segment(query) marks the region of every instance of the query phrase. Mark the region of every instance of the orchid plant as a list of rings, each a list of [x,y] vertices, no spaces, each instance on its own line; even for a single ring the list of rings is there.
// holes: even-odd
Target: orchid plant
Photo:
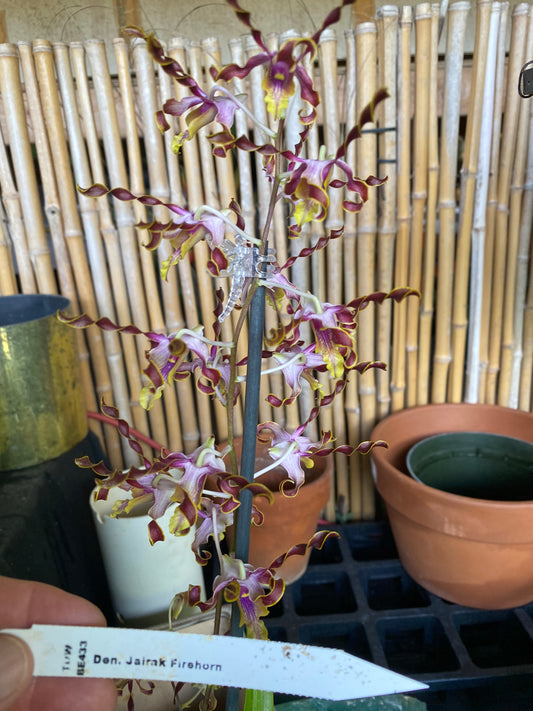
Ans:
[[[298,398],[306,381],[314,395],[314,405],[292,433],[275,422],[258,423],[258,417],[246,418],[242,454],[254,453],[257,437],[267,442],[273,465],[284,468],[287,480],[280,486],[285,496],[297,496],[313,457],[369,451],[385,442],[363,442],[358,445],[336,444],[332,432],[324,432],[316,442],[306,434],[309,423],[344,389],[348,372],[385,367],[382,362],[358,362],[355,340],[358,313],[370,303],[391,299],[399,301],[414,291],[407,288],[369,294],[345,304],[325,303],[289,281],[291,265],[327,247],[330,240],[342,239],[343,229],[333,230],[281,265],[267,242],[276,205],[284,202],[290,238],[298,237],[306,223],[326,219],[330,190],[343,190],[345,212],[357,212],[364,206],[370,191],[385,182],[383,177],[356,177],[346,159],[348,146],[361,136],[363,125],[373,121],[375,106],[387,97],[386,90],[379,91],[333,156],[308,157],[306,142],[316,120],[320,98],[307,67],[313,64],[321,34],[340,18],[341,9],[355,0],[345,0],[328,15],[315,35],[289,39],[273,52],[237,0],[225,0],[252,35],[259,49],[242,67],[235,64],[210,69],[214,83],[207,93],[176,59],[169,57],[156,37],[134,26],[126,29],[128,36],[144,40],[152,57],[190,95],[180,100],[168,99],[155,117],[161,130],[168,132],[180,117],[187,126],[172,139],[176,152],[202,128],[216,122],[219,129],[209,137],[216,157],[230,156],[233,151],[258,152],[271,187],[268,215],[259,235],[253,224],[248,226],[235,199],[224,210],[205,205],[193,211],[148,195],[137,195],[124,188],[96,184],[81,190],[89,197],[111,196],[122,201],[137,201],[148,208],[166,207],[170,216],[166,223],[156,219],[138,224],[149,235],[145,247],[154,251],[166,239],[173,248],[162,268],[162,278],[203,239],[211,252],[207,268],[214,277],[226,276],[232,278],[229,296],[217,291],[214,325],[207,336],[207,323],[173,333],[144,332],[132,325],[118,325],[105,317],[94,319],[87,315],[61,319],[75,327],[95,326],[147,338],[145,383],[139,399],[148,410],[171,383],[193,376],[196,388],[208,397],[218,399],[227,411],[227,442],[224,447],[211,436],[192,453],[163,450],[150,459],[116,408],[102,402],[103,413],[117,422],[119,431],[139,458],[139,464],[123,472],[83,458],[77,464],[92,469],[97,476],[97,497],[104,500],[113,486],[128,491],[131,497],[115,504],[116,517],[148,502],[150,519],[148,535],[154,546],[167,534],[181,536],[194,529],[194,551],[199,564],[207,563],[206,543],[213,541],[219,568],[209,600],[202,600],[197,586],[178,594],[172,605],[174,612],[186,603],[205,611],[233,602],[238,614],[238,623],[250,637],[268,638],[263,618],[283,595],[284,583],[276,573],[288,556],[302,555],[311,547],[321,547],[330,533],[323,531],[293,547],[267,567],[255,568],[234,552],[223,552],[221,544],[228,526],[243,515],[243,491],[271,499],[272,494],[260,481],[261,472],[243,472],[234,450],[234,415],[243,377],[237,373],[246,366],[246,399],[259,400],[259,387],[249,375],[253,367],[258,373],[265,358],[284,376],[285,391],[267,396],[273,408],[289,405]],[[247,77],[256,67],[263,67],[263,91],[272,126],[260,125],[268,141],[257,145],[246,135],[235,135],[235,112],[245,112],[249,121],[257,121],[243,98],[232,92],[232,80]],[[306,108],[300,112],[301,132],[296,146],[286,147],[285,119],[293,96],[299,95]],[[266,301],[276,314],[278,326],[265,336],[261,317]],[[248,358],[238,361],[238,346],[247,318],[250,326]],[[236,309],[232,341],[221,339],[221,323]],[[241,520],[242,531],[250,528],[250,517],[260,526],[262,513],[251,504],[253,508]],[[171,506],[173,510],[169,532],[163,531],[158,521]],[[332,390],[326,394],[317,374],[329,372]],[[257,317],[259,325],[253,347],[252,326]]]

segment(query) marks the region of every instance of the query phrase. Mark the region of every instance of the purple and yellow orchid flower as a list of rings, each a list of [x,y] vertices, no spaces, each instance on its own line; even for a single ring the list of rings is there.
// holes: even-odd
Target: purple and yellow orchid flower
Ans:
[[[175,137],[172,146],[173,150],[178,151],[184,141],[191,139],[201,128],[215,121],[229,128],[233,125],[235,111],[242,106],[241,102],[222,86],[213,86],[210,91],[206,93],[192,76],[188,74],[177,60],[165,54],[163,46],[152,33],[147,33],[139,27],[129,26],[124,31],[131,37],[141,38],[146,41],[148,50],[154,61],[158,63],[166,73],[189,91],[190,95],[179,100],[172,98],[165,102],[162,109],[156,113],[156,120],[161,132],[168,130],[170,126],[164,115],[184,117],[187,128]]]
[[[287,479],[281,484],[280,489],[286,496],[295,496],[305,480],[305,475],[303,467],[309,468],[313,466],[312,456],[322,456],[336,452],[351,454],[354,449],[343,445],[334,449],[328,446],[334,439],[330,432],[322,433],[322,440],[314,442],[303,434],[308,420],[291,433],[285,430],[275,422],[266,422],[259,425],[257,429],[258,433],[258,439],[270,442],[268,449],[269,456],[274,460],[273,464],[256,473],[256,477],[268,469],[275,467],[283,467],[287,473]],[[271,433],[264,435],[263,432]]]
[[[319,381],[311,375],[311,371],[325,372],[327,365],[321,353],[316,353],[314,343],[304,348],[300,347],[303,343],[299,342],[286,348],[282,346],[272,353],[272,358],[279,365],[271,370],[281,371],[287,385],[291,391],[287,397],[281,399],[272,394],[267,397],[268,402],[275,407],[292,404],[302,391],[302,378],[308,382],[313,390],[323,391]]]
[[[357,213],[368,199],[368,188],[381,185],[387,180],[369,176],[365,180],[355,177],[349,165],[343,160],[339,158],[323,159],[307,159],[291,154],[288,170],[289,177],[284,186],[284,194],[290,201],[292,206],[291,216],[294,221],[290,229],[290,237],[297,237],[303,225],[311,221],[324,221],[329,206],[328,187],[335,188],[344,188],[356,195],[357,199],[344,199],[343,204],[344,210]],[[334,168],[343,173],[345,179],[336,178],[332,180]]]
[[[252,25],[250,13],[242,8],[236,0],[227,0],[238,18],[250,31],[260,51],[249,59],[244,66],[229,64],[218,72],[211,72],[215,80],[229,81],[235,77],[244,78],[256,67],[265,65],[263,85],[267,109],[277,122],[285,117],[288,103],[296,88],[296,81],[299,85],[301,97],[310,107],[309,113],[300,115],[300,121],[307,126],[312,124],[316,117],[316,108],[320,101],[318,93],[314,89],[312,80],[304,66],[304,59],[312,62],[316,55],[318,43],[322,34],[326,28],[338,21],[342,7],[353,4],[354,0],[345,0],[336,8],[330,12],[317,32],[311,38],[292,38],[283,43],[277,52],[269,50],[261,32]]]
[[[368,188],[382,185],[387,180],[371,176],[364,179],[354,176],[352,169],[345,160],[349,144],[362,136],[362,128],[367,123],[374,122],[375,107],[388,96],[387,90],[379,90],[364,108],[360,115],[358,124],[348,134],[345,140],[338,148],[334,156],[327,158],[323,155],[316,159],[300,157],[301,145],[298,145],[294,152],[284,150],[283,155],[288,160],[287,171],[288,178],[284,187],[284,193],[292,205],[291,216],[294,222],[290,230],[290,236],[297,237],[303,225],[312,220],[324,221],[329,205],[328,188],[343,189],[355,197],[346,198],[343,202],[343,208],[349,212],[359,212],[368,198]]]
[[[239,234],[250,243],[257,243],[258,240],[244,231],[244,222],[238,203],[232,199],[228,208],[219,210],[203,204],[193,213],[173,203],[163,201],[151,195],[137,195],[124,188],[109,189],[105,185],[97,183],[87,188],[78,188],[83,195],[95,198],[109,195],[125,202],[136,201],[146,207],[166,207],[174,217],[166,222],[155,220],[147,222],[138,222],[135,227],[147,231],[150,237],[144,247],[154,251],[160,244],[162,239],[169,239],[175,251],[165,261],[162,267],[162,274],[165,279],[169,268],[183,259],[200,240],[205,239],[211,249],[221,246],[227,231]]]
[[[152,332],[144,332],[133,325],[119,326],[106,317],[95,320],[84,314],[73,318],[62,315],[59,316],[62,321],[73,327],[84,328],[94,324],[104,330],[109,330],[134,335],[143,335],[149,340],[149,347],[146,352],[147,364],[143,371],[150,383],[142,388],[140,395],[140,403],[146,409],[150,409],[156,400],[161,397],[165,385],[177,380],[184,380],[193,373],[197,374],[197,384],[199,389],[209,395],[216,395],[224,402],[230,376],[228,357],[223,351],[232,344],[206,339],[203,334],[203,327],[199,326],[194,329],[183,328],[178,332],[169,335]]]
[[[237,603],[240,611],[240,625],[246,627],[247,636],[259,639],[268,639],[267,630],[261,618],[269,615],[269,609],[283,597],[285,582],[277,576],[277,572],[286,559],[294,555],[305,555],[310,548],[321,548],[329,537],[339,535],[334,532],[319,531],[307,542],[292,547],[289,551],[272,562],[268,568],[255,568],[251,565],[226,555],[219,554],[221,572],[214,580],[212,597],[207,601],[202,601],[200,587],[191,585],[188,591],[180,596],[190,605],[196,606],[203,612],[213,609],[217,604],[218,599],[221,595],[226,603]]]

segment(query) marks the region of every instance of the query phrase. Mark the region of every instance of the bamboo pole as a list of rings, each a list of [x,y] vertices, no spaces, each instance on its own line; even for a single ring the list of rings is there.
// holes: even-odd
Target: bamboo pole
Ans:
[[[7,29],[6,14],[6,10],[0,10],[0,44],[9,43],[9,38]]]
[[[505,400],[498,398],[497,382],[501,364],[501,355],[505,291],[505,281],[508,250],[514,249],[510,241],[508,218],[510,189],[518,123],[520,97],[514,87],[509,87],[502,130],[502,139],[499,163],[498,194],[494,248],[494,260],[492,282],[492,299],[490,329],[490,341],[487,386],[487,401],[492,404],[498,399],[501,405]],[[508,69],[508,76],[518,76],[523,61],[528,19],[528,6],[525,2],[514,7],[511,31],[511,45]],[[506,378],[507,374],[503,373],[502,378]],[[502,390],[501,395],[503,399],[505,394]]]
[[[388,88],[389,98],[380,105],[380,120],[382,132],[379,139],[379,176],[387,175],[387,182],[378,189],[377,285],[378,290],[387,292],[393,288],[394,259],[395,241],[397,230],[396,213],[397,173],[397,86],[395,81],[397,70],[399,9],[394,6],[382,6],[378,13],[379,69],[379,86]],[[376,356],[378,360],[388,363],[390,357],[392,332],[392,303],[386,300],[377,310],[377,333]],[[377,418],[382,419],[390,412],[391,402],[390,375],[388,370],[376,372],[378,389],[377,400]]]
[[[409,239],[411,222],[410,201],[411,149],[411,90],[410,86],[411,66],[411,55],[412,11],[410,6],[403,6],[400,18],[399,54],[397,79],[398,87],[398,113],[397,134],[398,138],[397,193],[397,215],[398,229],[396,244],[394,282],[398,285],[408,285]],[[405,300],[394,306],[393,340],[391,374],[392,411],[397,411],[405,407],[406,393],[406,372],[407,304]]]
[[[356,223],[357,243],[357,285],[361,296],[375,291],[376,281],[377,205],[377,191],[370,191],[368,201],[357,215]],[[355,28],[358,91],[357,100],[357,114],[372,100],[377,88],[377,32],[375,23],[362,23]],[[361,410],[361,436],[364,441],[369,438],[377,417],[376,398],[376,378],[374,369],[370,369],[359,378],[359,394]],[[374,360],[376,353],[375,329],[376,325],[375,309],[373,305],[360,313],[358,320],[357,347],[359,360]],[[369,123],[365,125],[365,132],[357,145],[357,170],[359,175],[365,177],[377,174],[377,134],[372,130],[376,127]],[[365,457],[362,462],[361,488],[362,510],[362,518],[370,518],[374,516],[374,488],[370,470],[370,461]]]
[[[70,299],[74,310],[77,310],[77,299],[71,266],[65,242],[63,231],[62,216],[50,147],[47,136],[46,127],[41,104],[32,53],[31,42],[22,42],[17,44],[20,60],[20,64],[26,93],[31,99],[28,103],[28,114],[32,127],[43,193],[44,208],[52,244],[60,292]]]
[[[18,47],[21,67],[26,93],[32,98],[28,103],[28,111],[32,126],[44,200],[44,211],[48,221],[59,288],[61,293],[70,300],[73,313],[79,313],[78,298],[63,228],[62,214],[54,169],[53,161],[40,99],[31,43],[19,43]],[[94,410],[97,406],[93,380],[89,362],[89,355],[85,335],[80,331],[76,331],[76,342],[80,368],[80,373],[87,409]],[[103,435],[100,423],[90,422],[91,430],[100,437]]]
[[[289,431],[294,431],[302,420],[305,420],[315,403],[315,396],[310,387],[303,387],[297,403],[277,411],[275,416],[284,419],[285,426]],[[302,125],[299,118],[300,110],[306,111],[298,86],[287,107],[284,127],[285,133],[285,145],[289,150],[293,150],[299,140]],[[299,254],[301,250],[311,244],[311,227],[309,223],[303,225],[299,237],[289,240],[286,228],[279,224],[282,205],[278,205],[276,209],[276,229],[280,230],[285,229],[287,246],[287,251],[291,257]],[[301,291],[305,292],[311,288],[311,270],[308,260],[297,260],[289,270],[289,278]],[[281,373],[269,377],[271,391],[288,394],[288,389],[284,383]],[[300,36],[295,31],[291,30],[282,34],[276,44],[276,50],[280,44]],[[277,315],[270,309],[267,313],[267,329],[276,327]],[[309,324],[305,323],[301,325],[301,335],[304,341],[309,341],[311,330]],[[315,68],[306,60],[304,67],[312,77]],[[307,156],[307,145],[303,150],[302,157]],[[275,45],[273,36],[270,40],[269,47]],[[323,56],[319,53],[319,62]]]
[[[483,94],[481,90],[486,62],[491,9],[492,3],[485,0],[478,0],[477,10],[475,52],[469,103],[461,181],[460,218],[455,261],[452,326],[452,361],[449,382],[448,399],[453,402],[460,402],[463,394],[463,379],[466,344],[467,314],[471,237],[471,230],[473,218],[474,199],[479,150],[479,137],[483,104]]]
[[[100,313],[98,307],[103,305],[104,301],[99,301],[99,290],[94,288],[88,259],[95,258],[100,269],[105,269],[104,255],[95,256],[90,249],[86,252],[77,202],[69,152],[65,132],[51,44],[37,39],[33,44],[33,52],[48,140],[53,149],[53,168],[56,182],[62,187],[57,192],[59,199],[57,207],[61,217],[62,227],[72,263],[72,269],[77,285],[78,298],[82,310],[92,315]],[[87,335],[93,363],[102,398],[109,398],[112,387],[126,417],[130,416],[129,397],[122,364],[122,355],[117,335],[110,333],[101,333],[96,329],[89,329]],[[117,464],[120,460],[120,447],[116,433],[106,431],[106,444],[111,461]],[[106,287],[102,282],[101,293],[105,293]]]
[[[154,64],[147,51],[145,41],[138,40],[132,43],[133,65],[137,81],[136,86],[137,91],[136,104],[138,108],[141,133],[144,142],[145,162],[148,172],[148,192],[163,202],[168,202],[171,196],[166,167],[166,158],[165,147],[162,136],[153,117],[161,104],[157,91]],[[179,295],[178,271],[173,269],[168,272],[167,278],[160,291],[164,309],[165,329],[168,333],[175,333],[186,324]],[[166,387],[163,396],[168,443],[172,449],[181,449],[183,441],[175,387]],[[167,240],[162,240],[157,251],[159,266],[172,255],[173,248]],[[169,214],[167,208],[157,207],[152,210],[155,219],[168,220]],[[192,400],[189,389],[181,388],[182,393],[189,395],[190,399],[182,404],[192,409]],[[207,416],[207,426],[209,426],[209,416]],[[145,187],[139,183],[139,188]]]
[[[497,64],[495,82],[495,96],[491,151],[491,164],[488,191],[486,218],[485,243],[485,254],[483,278],[484,287],[480,334],[480,371],[479,402],[485,402],[486,398],[489,354],[490,332],[490,321],[492,298],[492,280],[494,249],[494,240],[498,199],[499,156],[501,141],[501,127],[505,101],[507,25],[509,10],[509,2],[502,2],[501,6]]]
[[[204,192],[203,175],[200,170],[201,158],[198,136],[186,141],[181,150],[188,202],[187,208],[193,210],[206,202],[207,197]],[[178,267],[178,274],[183,303],[186,307],[184,313],[186,323],[189,328],[193,328],[197,325],[201,306],[197,302],[195,291],[193,271],[189,260],[180,260]],[[198,440],[209,435],[206,428],[211,418],[209,413],[205,409],[209,404],[201,393],[197,393],[195,402],[197,417],[195,424]],[[174,38],[169,45],[169,54],[177,60],[183,67],[188,68],[184,42],[183,38]],[[195,250],[195,258],[196,270],[205,269],[205,257],[200,250]],[[188,95],[187,91],[175,82],[174,90],[176,98],[180,100]],[[192,431],[183,437],[187,445],[192,444]],[[186,129],[185,121],[181,117],[178,122],[181,131]],[[212,316],[206,323],[211,324]],[[212,292],[212,285],[207,286]]]
[[[120,34],[125,26],[132,25],[141,26],[142,22],[141,15],[142,15],[139,0],[113,0],[113,6],[117,30],[117,34]]]
[[[175,387],[178,405],[182,443],[179,448],[187,452],[191,451],[199,444],[200,434],[196,414],[195,391],[193,380],[189,378],[175,383]],[[188,190],[189,185],[182,183],[181,175],[182,167],[181,156],[176,155],[172,149],[172,143],[174,136],[172,130],[164,133],[164,140],[167,172],[168,176],[171,202],[185,206],[187,205],[184,190],[185,186]],[[159,92],[161,102],[174,95],[173,80],[159,67],[158,71],[159,83]],[[182,293],[182,282],[181,275],[183,270],[180,264],[177,269],[177,279],[180,291]],[[188,264],[186,277],[189,281],[192,277],[192,270]],[[187,310],[188,304],[181,298],[182,313]],[[175,432],[174,436],[177,444],[179,432]],[[166,330],[163,322],[162,331]],[[194,193],[194,185],[190,191]]]
[[[496,69],[497,45],[501,8],[499,3],[495,2],[492,6],[486,61],[486,70],[484,84],[484,93],[480,132],[478,171],[474,204],[472,236],[469,307],[469,322],[465,400],[473,403],[478,402],[479,390],[479,375],[483,284],[483,274],[485,243],[485,224],[490,164],[490,147],[491,143],[494,102],[494,89]]]
[[[520,386],[520,395],[519,406],[521,410],[530,411],[533,407],[533,260],[530,259],[529,272],[529,283],[527,299],[524,311],[523,355]]]
[[[244,151],[238,151],[236,156],[237,166],[237,171],[239,178],[239,203],[246,225],[251,225],[255,224],[256,214],[256,205],[254,195],[254,181],[252,173],[251,161],[251,157],[249,153]],[[232,62],[242,66],[245,62],[244,51],[242,38],[230,39],[229,48]],[[236,135],[248,135],[248,122],[246,117],[243,112],[239,111],[235,114]],[[245,81],[237,77],[232,81],[236,95],[246,95],[248,87]]]
[[[344,297],[346,303],[358,297],[357,282],[356,229],[356,218],[355,213],[346,212],[344,218],[343,248],[344,282]],[[346,126],[356,125],[358,119],[357,112],[357,77],[355,35],[353,28],[345,31],[346,63],[345,91],[346,103]],[[360,407],[357,376],[348,377],[348,381],[344,394],[344,404],[346,423],[347,442],[353,445],[361,441]],[[361,484],[362,470],[361,456],[355,455],[348,459],[350,490],[349,511],[355,519],[362,518]],[[356,173],[356,142],[354,141],[348,147],[345,160]]]
[[[302,126],[299,119],[299,112],[305,108],[301,98],[299,88],[291,98],[287,109],[285,121],[285,141],[288,149],[292,151],[298,142]],[[321,71],[334,73],[331,77],[331,84],[337,84],[336,40],[333,33],[322,38],[319,51],[319,62],[325,64]],[[310,274],[306,260],[298,260],[292,267],[290,273],[291,281],[301,290],[305,292],[310,288]],[[335,92],[330,91],[326,96],[322,106],[324,114],[324,125],[329,128],[329,118],[333,124],[338,123],[338,110]],[[309,245],[309,224],[305,224],[302,229],[299,237],[290,240],[289,248],[290,256],[298,255],[301,250]],[[282,34],[280,39],[282,43],[298,36],[295,30]],[[302,335],[309,335],[310,329],[306,328]],[[339,136],[331,136],[331,129],[327,137],[335,139]],[[311,73],[314,68],[310,68]]]
[[[108,316],[124,325],[134,321],[138,327],[147,331],[148,327],[141,293],[140,310],[139,314],[139,300],[130,297],[135,287],[126,285],[129,278],[142,283],[133,267],[130,278],[122,268],[123,262],[132,250],[130,234],[124,226],[127,222],[126,216],[131,208],[118,207],[117,216],[121,240],[107,200],[91,200],[80,197],[80,208],[88,245],[96,245],[103,241],[108,265],[113,265],[113,277],[110,281],[112,296],[107,298],[105,306]],[[73,42],[70,46],[70,57],[75,79],[76,93],[79,115],[78,119],[70,86],[71,118],[70,129],[73,133],[72,144],[78,151],[75,157],[78,183],[84,188],[94,182],[109,183],[108,175],[104,168],[101,152],[100,135],[100,112],[93,106],[86,63],[86,54],[82,42]],[[131,336],[120,336],[119,340],[124,351],[128,371],[131,381],[128,396],[129,405],[141,431],[145,429],[145,421],[140,408],[137,385],[139,364],[144,357],[143,343],[134,342],[132,347]],[[93,58],[94,67],[93,72],[98,81],[100,94],[106,90],[106,63],[102,66]],[[108,120],[102,121],[102,130],[105,137],[104,144],[109,150],[109,135],[116,131],[114,116],[111,112]],[[120,153],[111,157],[115,162],[111,169],[114,179],[120,174]],[[133,463],[131,453],[127,451],[125,464]]]
[[[369,22],[373,22],[376,16],[375,0],[358,0],[358,2],[354,3],[352,13],[352,24],[354,27],[362,23]]]
[[[259,231],[263,229],[268,209],[270,193],[270,184],[263,170],[262,159],[259,154],[255,154],[256,197],[257,201]],[[267,124],[268,120],[262,87],[263,73],[262,67],[258,66],[251,71],[248,77],[250,97],[249,108],[262,123]],[[269,243],[275,248],[278,260],[282,265],[288,257],[285,232],[274,228],[269,236]],[[247,60],[258,53],[258,48],[252,36],[248,34],[245,39],[245,54]],[[255,125],[252,130],[252,139],[258,146],[267,142],[267,137],[262,130]]]
[[[18,194],[21,198],[20,203],[24,224],[29,254],[29,261],[33,268],[37,289],[41,293],[57,294],[57,287],[43,221],[39,192],[28,131],[19,68],[18,54],[16,46],[11,44],[0,45],[0,91],[3,100],[6,123]]]
[[[338,85],[337,64],[337,45],[336,36],[333,30],[329,29],[323,33],[319,45],[319,61],[322,90],[321,94],[323,123],[323,139],[327,155],[334,155],[341,140],[337,89]],[[338,239],[330,242],[327,249],[327,301],[331,303],[343,303],[343,262],[342,241]],[[343,224],[342,193],[338,190],[328,189],[329,207],[324,226],[327,234],[331,230],[340,228]],[[350,503],[350,487],[348,465],[346,456],[335,456],[335,475],[337,498]],[[331,414],[333,430],[339,441],[346,441],[346,425],[342,394],[337,397]],[[325,391],[331,390],[331,378]],[[332,178],[340,177],[335,170]]]
[[[228,168],[233,169],[232,159],[215,158],[212,153],[212,145],[208,139],[209,135],[222,129],[220,124],[213,123],[197,131],[204,193],[206,203],[218,209],[227,207],[235,195],[233,175],[228,172]],[[210,254],[208,246],[204,240],[195,247],[196,277],[198,281],[199,303],[203,322],[209,324],[213,321],[215,281],[206,269]],[[202,46],[198,43],[190,43],[188,54],[188,64],[190,73],[195,77],[204,90],[208,91],[213,82],[208,73],[208,66],[204,67],[202,61]],[[226,416],[225,409],[219,401],[215,400],[213,409],[216,431],[224,433],[226,429]],[[204,58],[208,61],[221,54],[217,42],[213,40],[204,44],[204,51],[208,55]],[[223,337],[230,337],[229,322],[222,331]],[[191,202],[192,210],[199,206]]]
[[[12,256],[12,245],[7,227],[7,221],[1,201],[0,204],[0,294],[5,296],[17,293],[17,286],[14,266]]]
[[[435,349],[433,363],[432,392],[432,402],[445,403],[448,372],[451,359],[451,326],[453,294],[456,217],[456,187],[459,134],[461,84],[465,33],[470,4],[469,2],[455,2],[449,7],[442,119],[440,160],[438,268],[436,303]]]
[[[89,40],[83,44],[92,76],[98,117],[100,117],[100,127],[105,161],[108,174],[106,182],[113,186],[128,185],[128,180],[117,116],[116,99],[112,86],[104,43],[99,40]],[[142,272],[140,267],[139,250],[134,227],[134,214],[130,205],[118,200],[112,200],[121,251],[123,271],[127,278],[128,295],[132,316],[136,324],[143,330],[148,326],[148,316],[145,293],[141,287],[142,281]],[[76,44],[71,47],[72,56],[77,62],[75,68],[77,84],[87,84],[87,77],[83,54],[81,53],[82,45]],[[93,180],[99,180],[94,171],[100,168],[101,162],[99,145],[88,144]],[[139,342],[138,347],[141,356],[144,351],[143,344]]]
[[[286,259],[289,253],[287,224],[285,211],[281,199],[275,207],[273,219],[273,228],[274,242],[280,263],[284,263],[280,259]],[[270,129],[275,128],[275,122],[273,117],[267,111],[264,99],[264,92],[261,88],[254,101],[253,109],[257,116],[261,116],[264,123],[269,125]],[[266,45],[270,52],[277,52],[279,48],[279,36],[275,32],[266,37]],[[312,77],[314,69],[306,59],[303,64]],[[252,92],[258,92],[259,87],[258,84],[253,84]],[[255,41],[251,38],[250,47],[255,46]],[[264,76],[265,69],[263,67],[260,74]],[[255,53],[256,49],[249,53]],[[271,325],[267,321],[267,326]],[[260,131],[257,135],[261,135]]]
[[[523,410],[529,410],[532,405],[531,401],[533,370],[533,349],[532,308],[533,279],[529,275],[529,301],[527,293],[528,287],[528,266],[533,273],[533,260],[530,260],[531,238],[531,226],[533,222],[533,107],[531,102],[523,102],[529,105],[529,142],[522,209],[516,290],[516,304],[515,319],[517,340],[521,347],[521,356],[518,393],[512,393],[513,401],[517,396],[517,406]],[[530,14],[530,37],[533,20]],[[518,369],[518,358],[515,358],[515,368]]]
[[[95,182],[106,183],[107,177],[101,157],[96,115],[93,110],[85,61],[85,52],[81,42],[72,42],[68,57],[65,46],[59,43],[54,46],[72,156],[74,176],[81,187],[86,187]],[[107,291],[105,301],[100,305],[108,317],[122,324],[128,324],[132,321],[124,274],[122,270],[122,251],[108,201],[103,199],[94,201],[80,194],[79,207],[91,261],[96,271],[97,279],[104,279]],[[123,351],[129,385],[128,401],[132,411],[133,420],[138,430],[146,433],[145,418],[138,399],[139,389],[139,364],[144,355],[141,344],[137,345],[130,336],[119,336],[119,348]],[[132,452],[127,451],[126,463],[136,463]],[[148,330],[148,324],[134,318],[135,323],[144,330]],[[108,265],[113,265],[113,278],[108,277]],[[101,386],[97,382],[97,391],[100,397]],[[106,437],[111,436],[109,426],[106,430]],[[105,249],[105,256],[101,254],[102,242]],[[116,343],[111,343],[112,352],[116,347]],[[111,286],[112,295],[108,294]],[[124,391],[122,398],[127,398]]]
[[[325,250],[320,250],[312,255],[308,263],[310,271],[310,280],[312,292],[322,301],[327,301],[326,268],[326,259]],[[319,440],[319,432],[330,430],[332,426],[332,409],[328,408],[321,411],[317,419],[310,423],[306,429],[306,434],[313,440]],[[318,158],[320,150],[321,130],[318,119],[309,132],[305,148],[305,157]],[[325,510],[326,520],[336,520],[337,505],[338,499],[336,492],[336,486],[334,486]],[[324,222],[312,221],[310,229],[311,233],[310,240],[313,245],[325,235]],[[308,62],[305,67],[310,75],[315,76],[314,67]],[[325,374],[319,374],[318,379],[322,387],[327,386],[327,379],[322,377]],[[319,80],[322,81],[322,75],[320,71],[320,54],[319,56]],[[348,508],[350,502],[345,502]]]
[[[436,251],[437,245],[437,214],[439,171],[439,161],[437,89],[438,85],[438,55],[440,12],[440,5],[433,3],[430,7],[431,16],[430,29],[429,111],[428,116],[428,166],[425,238],[424,238],[420,311],[418,368],[417,387],[417,404],[424,405],[430,401],[430,367],[433,343],[432,333],[434,324]]]
[[[25,230],[19,193],[16,187],[11,165],[8,156],[5,139],[0,126],[0,175],[0,186],[2,194],[2,200],[5,207],[5,225],[6,233],[10,234],[20,282],[21,293],[35,293],[37,288],[29,254],[28,243]],[[3,107],[6,108],[6,102]]]
[[[202,128],[197,132],[204,200],[208,204],[217,208],[228,207],[220,203],[211,144],[208,139],[208,135],[213,131],[214,127],[210,125]],[[212,279],[206,271],[205,267],[209,258],[209,248],[203,240],[195,248],[196,276],[199,286],[199,305],[201,317],[204,323],[211,323],[212,315],[214,309],[213,286]],[[200,85],[206,88],[203,79],[203,70],[201,60],[201,50],[200,43],[189,43],[188,52],[188,67],[190,72],[196,79]],[[192,210],[200,206],[191,202],[190,206]]]
[[[415,65],[415,99],[413,153],[415,157],[413,175],[412,208],[412,223],[409,260],[409,286],[420,290],[422,285],[422,261],[425,226],[425,213],[427,201],[428,166],[428,134],[430,99],[431,25],[431,8],[429,3],[421,3],[415,7],[415,30],[416,42]],[[420,303],[415,299],[409,299],[407,311],[407,404],[412,407],[418,403],[417,384],[417,377],[419,358],[419,335]]]
[[[521,100],[519,108],[514,162],[510,186],[509,217],[508,227],[509,239],[507,251],[507,265],[505,279],[506,287],[504,296],[501,365],[498,396],[500,404],[516,408],[518,404],[520,369],[522,354],[521,336],[523,317],[523,301],[525,294],[527,275],[527,258],[529,250],[531,226],[529,221],[529,229],[522,229],[524,192],[526,172],[526,160],[528,151],[530,114],[529,102]],[[523,57],[525,62],[533,53],[533,19],[532,6],[528,5],[527,11],[529,23]]]
[[[128,163],[129,186],[132,192],[140,195],[145,193],[143,166],[132,82],[133,78],[128,59],[128,48],[124,39],[118,38],[113,41],[114,52],[121,98]],[[140,247],[139,252],[142,281],[138,288],[144,287],[144,292],[148,297],[142,315],[145,328],[159,332],[166,332],[161,302],[159,294],[160,284],[152,253]],[[163,446],[172,446],[181,445],[179,431],[173,430],[174,438],[171,445],[167,432],[163,402],[158,399],[149,411],[148,421],[152,437]],[[102,229],[107,249],[114,251],[114,256],[109,256],[109,262],[121,264],[121,254],[115,252],[119,248],[117,231],[111,219],[108,200],[98,200],[101,215]],[[114,289],[115,296],[120,322],[127,323],[131,317],[126,285],[123,278],[124,272],[120,270],[120,283]],[[146,208],[136,201],[133,206],[136,222],[143,222],[147,221]],[[138,375],[141,379],[141,384],[145,384],[145,379],[140,371],[145,361],[143,354],[138,354]],[[144,237],[139,229],[138,244],[142,243]],[[124,347],[129,342],[127,337],[123,337]],[[167,408],[166,395],[166,390],[163,397]],[[137,348],[141,344],[130,343]],[[172,406],[172,395],[169,399]],[[144,300],[139,298],[141,305]]]

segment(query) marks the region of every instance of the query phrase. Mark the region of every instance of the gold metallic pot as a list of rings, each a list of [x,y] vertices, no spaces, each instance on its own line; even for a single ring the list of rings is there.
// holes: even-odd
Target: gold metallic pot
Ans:
[[[56,312],[69,306],[69,300],[61,296],[33,294],[0,297],[0,470],[20,469],[53,459],[72,448],[86,436],[88,430],[86,412],[80,378],[74,330],[57,320]]]

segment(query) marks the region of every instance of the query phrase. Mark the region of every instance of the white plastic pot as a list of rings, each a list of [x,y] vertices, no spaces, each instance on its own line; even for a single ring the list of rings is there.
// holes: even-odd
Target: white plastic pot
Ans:
[[[148,525],[150,518],[147,513],[133,514],[115,519],[110,516],[114,502],[128,498],[128,492],[113,488],[109,493],[107,501],[95,501],[93,492],[90,501],[114,609],[118,616],[128,622],[165,614],[175,594],[188,590],[190,584],[199,585],[205,594],[202,566],[197,563],[191,547],[195,531],[181,537],[172,536],[167,530],[172,512],[170,508],[158,522],[165,534],[165,540],[150,546],[148,534]]]

